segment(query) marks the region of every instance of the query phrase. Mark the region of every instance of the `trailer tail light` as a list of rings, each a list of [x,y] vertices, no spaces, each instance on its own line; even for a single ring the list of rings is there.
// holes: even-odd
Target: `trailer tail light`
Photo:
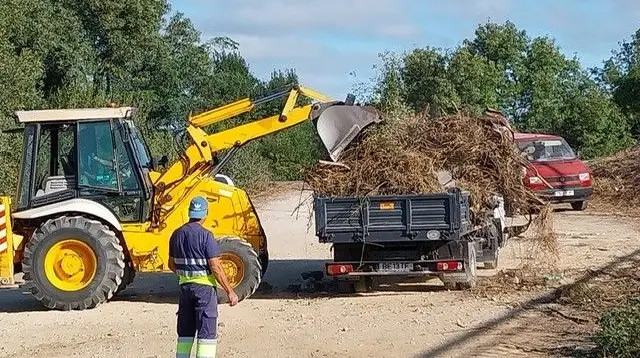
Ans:
[[[463,268],[463,263],[460,261],[444,261],[442,262],[438,262],[437,265],[437,270],[440,271],[461,271]]]
[[[333,276],[346,274],[350,272],[353,272],[353,266],[349,264],[333,264],[327,266],[327,273],[329,276]]]

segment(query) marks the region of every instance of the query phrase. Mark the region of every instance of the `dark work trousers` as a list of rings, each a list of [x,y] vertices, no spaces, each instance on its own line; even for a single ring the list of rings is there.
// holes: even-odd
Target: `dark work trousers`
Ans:
[[[217,296],[215,287],[192,283],[181,285],[180,290],[181,290],[177,318],[177,330],[178,336],[177,357],[188,357],[196,334],[198,339],[197,348],[197,357],[215,357],[217,341]]]

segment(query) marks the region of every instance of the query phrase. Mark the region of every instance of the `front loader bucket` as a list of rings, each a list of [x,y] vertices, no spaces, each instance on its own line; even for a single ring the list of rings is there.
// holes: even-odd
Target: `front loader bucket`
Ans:
[[[364,128],[373,123],[378,123],[382,120],[378,112],[375,108],[367,106],[346,105],[342,102],[327,103],[320,104],[315,107],[311,115],[315,124],[317,132],[333,162],[338,161],[342,153]]]

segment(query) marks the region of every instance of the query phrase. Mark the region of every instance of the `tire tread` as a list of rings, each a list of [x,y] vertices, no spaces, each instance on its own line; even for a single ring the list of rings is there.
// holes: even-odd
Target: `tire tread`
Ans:
[[[115,232],[97,220],[90,219],[80,216],[59,216],[46,221],[36,230],[25,247],[23,261],[23,269],[26,289],[47,308],[59,310],[81,310],[93,308],[100,304],[105,302],[112,298],[115,292],[122,282],[125,264],[124,249],[120,244]],[[37,254],[47,236],[57,230],[65,228],[73,228],[82,230],[94,237],[102,250],[106,250],[106,256],[108,260],[105,278],[89,297],[82,300],[72,301],[63,301],[47,295],[42,288],[36,283],[35,278],[39,275],[45,276],[45,272],[35,272],[33,266],[33,259]]]
[[[259,256],[250,243],[236,236],[223,236],[217,239],[221,249],[224,246],[236,246],[237,250],[247,254],[247,257],[251,260],[252,264],[249,269],[245,268],[245,281],[248,276],[250,280],[254,280],[249,291],[244,292],[237,290],[242,284],[236,287],[236,293],[240,301],[253,295],[261,284],[262,276],[262,266],[260,262]],[[228,299],[226,294],[220,285],[217,290],[218,292],[218,299],[219,303],[227,303]]]

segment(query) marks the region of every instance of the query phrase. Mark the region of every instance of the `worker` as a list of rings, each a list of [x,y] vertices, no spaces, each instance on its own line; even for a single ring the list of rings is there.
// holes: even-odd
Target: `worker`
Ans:
[[[215,357],[217,346],[217,319],[218,315],[216,286],[218,281],[227,294],[232,307],[238,303],[238,298],[229,283],[225,275],[220,262],[221,250],[212,233],[202,226],[208,210],[208,201],[199,196],[192,199],[189,208],[189,222],[175,230],[170,239],[169,254],[169,268],[179,276],[180,296],[177,317],[177,334],[176,357],[189,358],[197,332],[197,358]]]

